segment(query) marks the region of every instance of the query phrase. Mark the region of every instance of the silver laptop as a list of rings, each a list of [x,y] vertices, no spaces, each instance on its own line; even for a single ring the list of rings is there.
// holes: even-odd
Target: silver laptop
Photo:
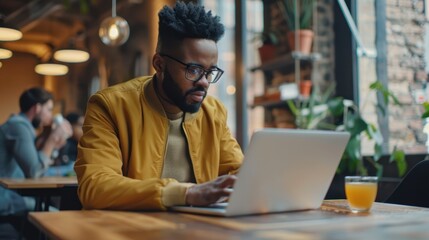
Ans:
[[[207,207],[175,206],[170,210],[192,213],[226,216],[233,216],[313,209],[320,207],[332,180],[350,135],[348,132],[323,131],[314,130],[280,129],[267,129],[258,130],[253,134],[247,150],[228,203],[216,204]]]

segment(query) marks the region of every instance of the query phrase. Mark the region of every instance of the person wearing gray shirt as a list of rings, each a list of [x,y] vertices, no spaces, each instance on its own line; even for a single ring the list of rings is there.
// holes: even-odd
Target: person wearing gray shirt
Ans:
[[[66,121],[54,127],[44,142],[43,146],[37,148],[35,143],[36,135],[35,129],[41,126],[48,126],[52,124],[53,99],[53,95],[42,88],[34,87],[23,92],[19,99],[20,113],[11,115],[5,123],[0,126],[0,178],[34,178],[42,176],[47,169],[51,162],[51,156],[53,151],[62,147],[66,142],[67,137],[71,135],[71,125]],[[0,186],[0,215],[11,215],[24,213],[34,209],[34,200],[30,198],[22,197],[15,192],[4,188]]]

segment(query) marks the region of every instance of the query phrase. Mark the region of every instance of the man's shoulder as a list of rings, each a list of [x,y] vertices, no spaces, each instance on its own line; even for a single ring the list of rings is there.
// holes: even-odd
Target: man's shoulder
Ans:
[[[226,109],[224,105],[220,100],[213,96],[209,96],[209,94],[204,100],[202,105],[204,110],[212,114],[226,113]]]
[[[12,114],[8,119],[2,126],[19,125],[23,125],[27,126],[32,127],[30,121],[26,118],[20,114]]]
[[[111,95],[120,94],[124,92],[130,92],[134,91],[135,92],[139,92],[143,91],[143,87],[146,83],[152,79],[152,76],[143,76],[141,77],[135,78],[124,82],[113,85],[107,88],[101,90],[96,93],[96,94],[103,95]]]
[[[9,117],[7,121],[1,125],[0,124],[0,129],[2,133],[8,136],[8,135],[13,134],[11,135],[21,134],[25,132],[34,132],[34,129],[29,120],[20,114],[14,114]]]
[[[222,102],[222,101],[217,98],[213,96],[207,95],[203,102],[203,106],[204,105],[215,107],[222,107],[223,109],[224,105]]]

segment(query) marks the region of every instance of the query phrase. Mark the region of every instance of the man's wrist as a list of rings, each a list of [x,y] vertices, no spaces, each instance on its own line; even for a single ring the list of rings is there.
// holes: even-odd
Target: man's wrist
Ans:
[[[196,184],[192,183],[189,183],[169,182],[162,190],[162,195],[161,199],[164,206],[168,207],[176,205],[186,205],[187,202],[186,199],[188,189],[194,185]]]

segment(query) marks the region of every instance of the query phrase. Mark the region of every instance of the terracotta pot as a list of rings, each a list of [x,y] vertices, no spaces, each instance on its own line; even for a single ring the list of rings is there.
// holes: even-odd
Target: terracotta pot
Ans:
[[[263,63],[270,60],[275,58],[276,54],[276,47],[272,44],[264,44],[258,49],[260,57],[261,63]]]
[[[309,80],[305,80],[301,81],[299,86],[300,90],[300,95],[304,97],[309,97],[311,93],[312,82]]]
[[[294,51],[298,51],[303,53],[308,54],[311,52],[311,48],[313,40],[313,36],[314,34],[312,30],[298,30],[296,31],[292,31],[287,33],[287,36],[290,48]],[[298,34],[299,45],[299,49],[295,49],[295,34]]]

